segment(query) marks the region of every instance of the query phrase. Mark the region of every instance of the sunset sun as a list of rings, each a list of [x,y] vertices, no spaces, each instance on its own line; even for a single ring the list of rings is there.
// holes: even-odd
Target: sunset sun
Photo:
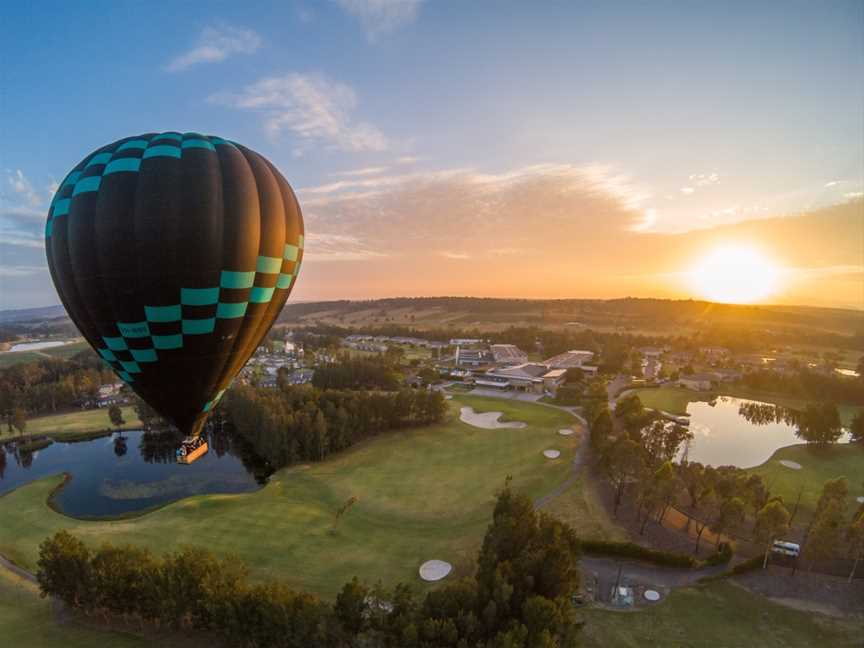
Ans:
[[[696,263],[687,275],[693,290],[703,297],[712,301],[728,303],[752,303],[766,298],[776,292],[779,272],[777,266],[756,249],[741,245],[730,245],[714,249]]]

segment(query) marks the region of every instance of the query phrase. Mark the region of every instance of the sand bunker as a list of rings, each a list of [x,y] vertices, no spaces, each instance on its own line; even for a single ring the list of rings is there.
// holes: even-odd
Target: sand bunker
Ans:
[[[564,429],[559,429],[558,434],[564,436],[569,436],[574,434],[574,430],[569,428],[562,428]]]
[[[480,413],[475,412],[472,407],[462,407],[460,411],[460,420],[470,425],[486,429],[509,428],[523,428],[528,427],[526,423],[517,421],[503,422],[499,422],[498,420],[502,413],[496,411]]]
[[[646,600],[653,602],[660,601],[660,594],[656,590],[646,589],[643,595]]]
[[[444,398],[446,400],[452,400],[453,396],[451,395],[445,395]]]
[[[431,582],[438,581],[446,577],[452,571],[452,565],[444,561],[436,560],[430,560],[422,564],[419,570],[419,573],[422,580]]]
[[[860,496],[856,498],[856,501],[859,503],[864,503],[864,496]]]
[[[779,463],[785,467],[795,470],[799,470],[803,467],[799,463],[789,460],[780,460]]]
[[[560,457],[560,451],[552,449],[548,449],[543,452],[543,454],[546,458],[553,459]]]

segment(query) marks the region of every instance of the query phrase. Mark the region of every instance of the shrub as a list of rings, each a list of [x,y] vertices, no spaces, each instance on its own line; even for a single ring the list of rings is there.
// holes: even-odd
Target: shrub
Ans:
[[[588,540],[582,540],[580,544],[583,551],[588,554],[637,559],[661,565],[683,568],[692,568],[698,566],[698,561],[691,556],[647,548],[630,542],[619,542]]]

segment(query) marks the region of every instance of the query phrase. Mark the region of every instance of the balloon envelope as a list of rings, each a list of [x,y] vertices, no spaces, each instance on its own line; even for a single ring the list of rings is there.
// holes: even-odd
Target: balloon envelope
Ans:
[[[193,133],[149,133],[123,139],[93,151],[68,174],[53,198],[46,226],[46,249],[51,276],[66,310],[86,339],[123,381],[160,413],[189,435],[199,432],[214,405],[268,332],[292,290],[303,256],[303,223],[300,207],[289,184],[272,164],[254,151],[221,138]]]

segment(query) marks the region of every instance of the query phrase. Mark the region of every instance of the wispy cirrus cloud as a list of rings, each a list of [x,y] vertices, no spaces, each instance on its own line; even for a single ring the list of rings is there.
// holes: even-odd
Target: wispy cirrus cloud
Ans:
[[[181,72],[199,64],[220,62],[236,54],[252,54],[262,46],[262,38],[254,30],[223,24],[204,27],[195,45],[169,62],[165,68],[170,72]]]
[[[382,174],[389,170],[389,167],[383,166],[378,166],[376,167],[369,167],[346,171],[332,173],[331,176],[342,177],[361,177]]]
[[[273,136],[277,136],[284,131],[288,131],[307,144],[321,144],[331,149],[354,152],[387,150],[389,141],[378,128],[368,123],[355,119],[353,114],[357,104],[356,92],[349,85],[318,75],[290,73],[282,76],[263,78],[247,86],[238,93],[218,93],[210,97],[210,102],[260,114],[266,128]]]
[[[12,192],[21,200],[31,207],[40,206],[43,202],[43,196],[36,191],[30,181],[20,168],[13,171],[7,171],[7,182]]]
[[[18,278],[42,274],[47,272],[47,266],[43,265],[8,265],[0,264],[0,277],[13,278]]]
[[[382,36],[392,32],[404,25],[413,22],[417,17],[420,7],[424,0],[336,0],[336,4],[360,22],[370,43],[374,43]]]

